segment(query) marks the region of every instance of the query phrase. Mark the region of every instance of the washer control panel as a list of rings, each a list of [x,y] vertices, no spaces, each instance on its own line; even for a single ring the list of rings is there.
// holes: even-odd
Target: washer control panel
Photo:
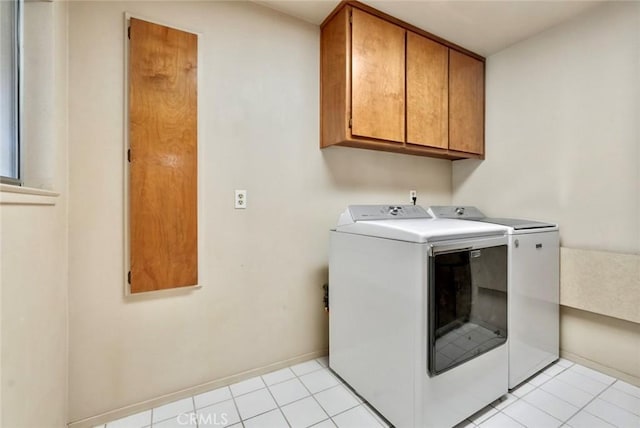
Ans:
[[[432,218],[423,207],[415,205],[354,205],[348,207],[349,212],[354,222],[355,221],[379,220],[400,219],[427,219]]]

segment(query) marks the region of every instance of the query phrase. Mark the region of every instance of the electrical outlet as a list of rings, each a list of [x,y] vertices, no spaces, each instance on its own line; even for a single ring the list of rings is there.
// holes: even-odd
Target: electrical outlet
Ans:
[[[247,203],[247,191],[245,190],[235,190],[235,208],[238,209],[246,209]]]
[[[414,203],[414,199],[415,197],[417,201],[417,191],[415,190],[410,190],[409,193],[410,200],[409,201],[410,203]]]

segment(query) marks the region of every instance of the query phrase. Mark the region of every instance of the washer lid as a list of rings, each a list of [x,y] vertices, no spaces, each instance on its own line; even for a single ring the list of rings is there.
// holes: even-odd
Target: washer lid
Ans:
[[[557,226],[557,225],[549,223],[520,219],[498,218],[483,218],[481,219],[474,219],[474,221],[496,224],[507,226],[512,228],[515,230],[539,229],[542,228],[552,228]]]
[[[469,220],[487,223],[502,225],[509,227],[515,230],[523,230],[547,228],[556,228],[556,224],[535,221],[523,219],[499,218],[490,218],[485,216],[480,210],[473,206],[431,206],[428,211],[436,218],[441,218]]]
[[[411,242],[422,243],[476,237],[504,235],[508,229],[503,226],[470,221],[446,219],[432,219],[422,207],[410,205],[401,207],[404,211],[406,207],[417,208],[413,214],[408,214],[408,210],[402,212],[407,213],[404,217],[384,211],[397,206],[387,205],[379,205],[375,206],[352,206],[342,213],[338,225],[335,230],[339,232],[370,236]]]

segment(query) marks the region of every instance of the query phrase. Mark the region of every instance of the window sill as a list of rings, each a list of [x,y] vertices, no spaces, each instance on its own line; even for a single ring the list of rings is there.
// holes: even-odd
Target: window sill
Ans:
[[[0,205],[54,205],[56,204],[59,193],[53,191],[5,184],[0,184]]]

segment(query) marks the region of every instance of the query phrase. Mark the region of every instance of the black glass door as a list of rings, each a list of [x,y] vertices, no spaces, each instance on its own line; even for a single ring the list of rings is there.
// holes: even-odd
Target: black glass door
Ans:
[[[440,252],[436,250],[429,260],[429,304],[428,329],[429,333],[428,368],[431,376],[441,373],[478,356],[506,342],[507,336],[507,245],[499,245],[482,248],[467,248]]]

